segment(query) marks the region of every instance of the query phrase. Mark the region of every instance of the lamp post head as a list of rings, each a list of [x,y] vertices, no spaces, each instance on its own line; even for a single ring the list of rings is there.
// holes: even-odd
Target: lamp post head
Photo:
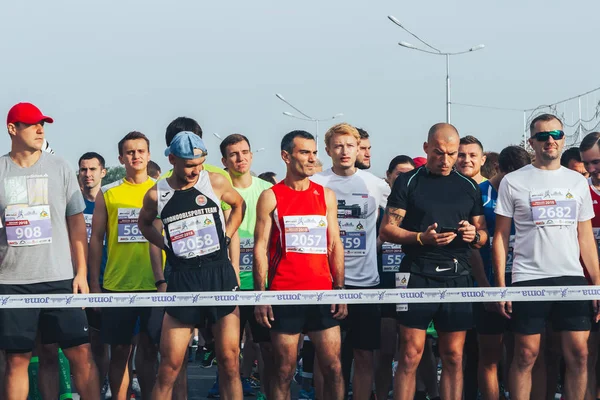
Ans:
[[[404,28],[400,22],[397,18],[391,15],[388,15],[388,19],[391,21],[395,24],[403,28]]]
[[[285,101],[285,99],[281,94],[277,93],[276,94],[275,93],[276,97],[283,101]]]
[[[295,115],[289,112],[285,111],[282,113],[287,116],[294,117],[295,117]]]
[[[485,48],[485,45],[484,44],[480,44],[476,46],[475,46],[470,49],[470,51],[475,51]]]
[[[213,133],[213,137],[214,136],[220,140],[221,141],[223,140],[221,136],[217,133]]]
[[[333,118],[333,119],[344,116],[344,114],[342,113],[338,113],[334,115]]]
[[[402,41],[398,43],[400,46],[411,49],[415,49],[416,47],[413,45],[407,42],[403,41]]]

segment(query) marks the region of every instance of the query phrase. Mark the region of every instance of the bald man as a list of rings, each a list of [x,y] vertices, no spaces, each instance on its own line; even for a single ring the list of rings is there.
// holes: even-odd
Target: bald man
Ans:
[[[455,127],[449,124],[439,123],[431,127],[423,147],[427,157],[427,163],[422,167],[399,176],[394,183],[380,230],[380,239],[385,242],[401,244],[405,255],[395,279],[398,288],[432,288],[441,289],[473,286],[469,256],[471,248],[480,248],[488,239],[485,223],[481,193],[475,181],[456,172],[453,168],[458,156],[459,134]],[[399,345],[400,356],[394,383],[394,399],[412,400],[415,394],[416,372],[423,352],[428,324],[433,320],[439,336],[440,355],[444,366],[440,384],[440,394],[442,399],[457,400],[462,398],[463,383],[462,360],[466,331],[473,326],[471,303],[412,303],[397,305],[397,318],[400,330]]]

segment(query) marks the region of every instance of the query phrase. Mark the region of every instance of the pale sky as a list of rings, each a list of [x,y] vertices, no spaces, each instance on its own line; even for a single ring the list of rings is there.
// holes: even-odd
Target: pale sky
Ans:
[[[184,115],[197,119],[202,126],[211,164],[221,165],[215,131],[223,137],[233,132],[247,135],[254,149],[266,148],[255,155],[253,170],[258,173],[269,170],[281,173],[285,170],[279,155],[280,138],[292,129],[304,129],[314,133],[314,123],[295,120],[281,113],[292,110],[274,96],[277,92],[308,114],[322,119],[343,112],[342,120],[370,131],[373,148],[372,172],[381,177],[390,159],[399,154],[422,156],[422,144],[431,125],[445,120],[445,59],[399,47],[398,41],[418,42],[386,18],[391,14],[422,38],[445,51],[461,51],[483,42],[486,49],[451,58],[452,101],[522,109],[557,101],[597,87],[596,29],[600,6],[598,1],[561,2],[536,0],[504,2],[459,1],[410,2],[388,1],[243,1],[213,2],[193,0],[157,1],[61,1],[26,0],[0,3],[0,50],[0,109],[4,118],[10,107],[20,101],[31,101],[56,120],[45,129],[50,145],[76,168],[77,157],[87,151],[97,151],[105,157],[109,166],[117,165],[117,143],[128,131],[139,130],[150,137],[152,158],[166,169],[164,130],[173,118]],[[523,113],[512,111],[495,111],[454,106],[452,122],[462,135],[471,134],[479,138],[487,150],[500,151],[506,145],[518,143],[523,133]],[[5,154],[10,148],[8,135],[0,135],[0,147]],[[320,124],[320,141],[331,123]],[[331,165],[320,143],[321,157],[325,165]]]

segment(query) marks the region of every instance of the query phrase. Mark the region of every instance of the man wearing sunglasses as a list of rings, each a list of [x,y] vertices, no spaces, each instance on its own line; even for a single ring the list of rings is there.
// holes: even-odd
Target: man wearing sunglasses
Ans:
[[[600,284],[600,276],[597,250],[591,223],[594,213],[588,184],[581,174],[560,166],[560,156],[565,142],[562,122],[555,116],[543,113],[531,122],[529,143],[535,152],[535,162],[509,174],[501,181],[496,209],[496,225],[492,251],[497,286],[505,287],[505,271],[511,224],[514,219],[515,227],[515,245],[513,251],[512,287],[546,286],[570,287],[587,284],[579,259],[580,255],[594,285]],[[511,320],[515,344],[513,361],[510,368],[510,396],[519,399],[529,397],[531,390],[531,371],[540,349],[540,337],[545,328],[546,322],[550,321],[554,330],[560,333],[566,367],[565,382],[565,398],[584,398],[587,380],[587,342],[591,326],[592,314],[590,301],[499,302],[499,312]],[[594,299],[593,306],[596,322],[600,317],[598,310],[598,302]]]

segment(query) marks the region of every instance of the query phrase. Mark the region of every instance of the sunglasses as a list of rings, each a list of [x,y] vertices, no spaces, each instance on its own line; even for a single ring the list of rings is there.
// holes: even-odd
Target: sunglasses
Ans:
[[[564,131],[560,130],[555,130],[553,131],[543,132],[539,132],[532,136],[533,139],[534,137],[537,141],[542,142],[548,141],[550,137],[557,141],[562,139],[565,135]]]

